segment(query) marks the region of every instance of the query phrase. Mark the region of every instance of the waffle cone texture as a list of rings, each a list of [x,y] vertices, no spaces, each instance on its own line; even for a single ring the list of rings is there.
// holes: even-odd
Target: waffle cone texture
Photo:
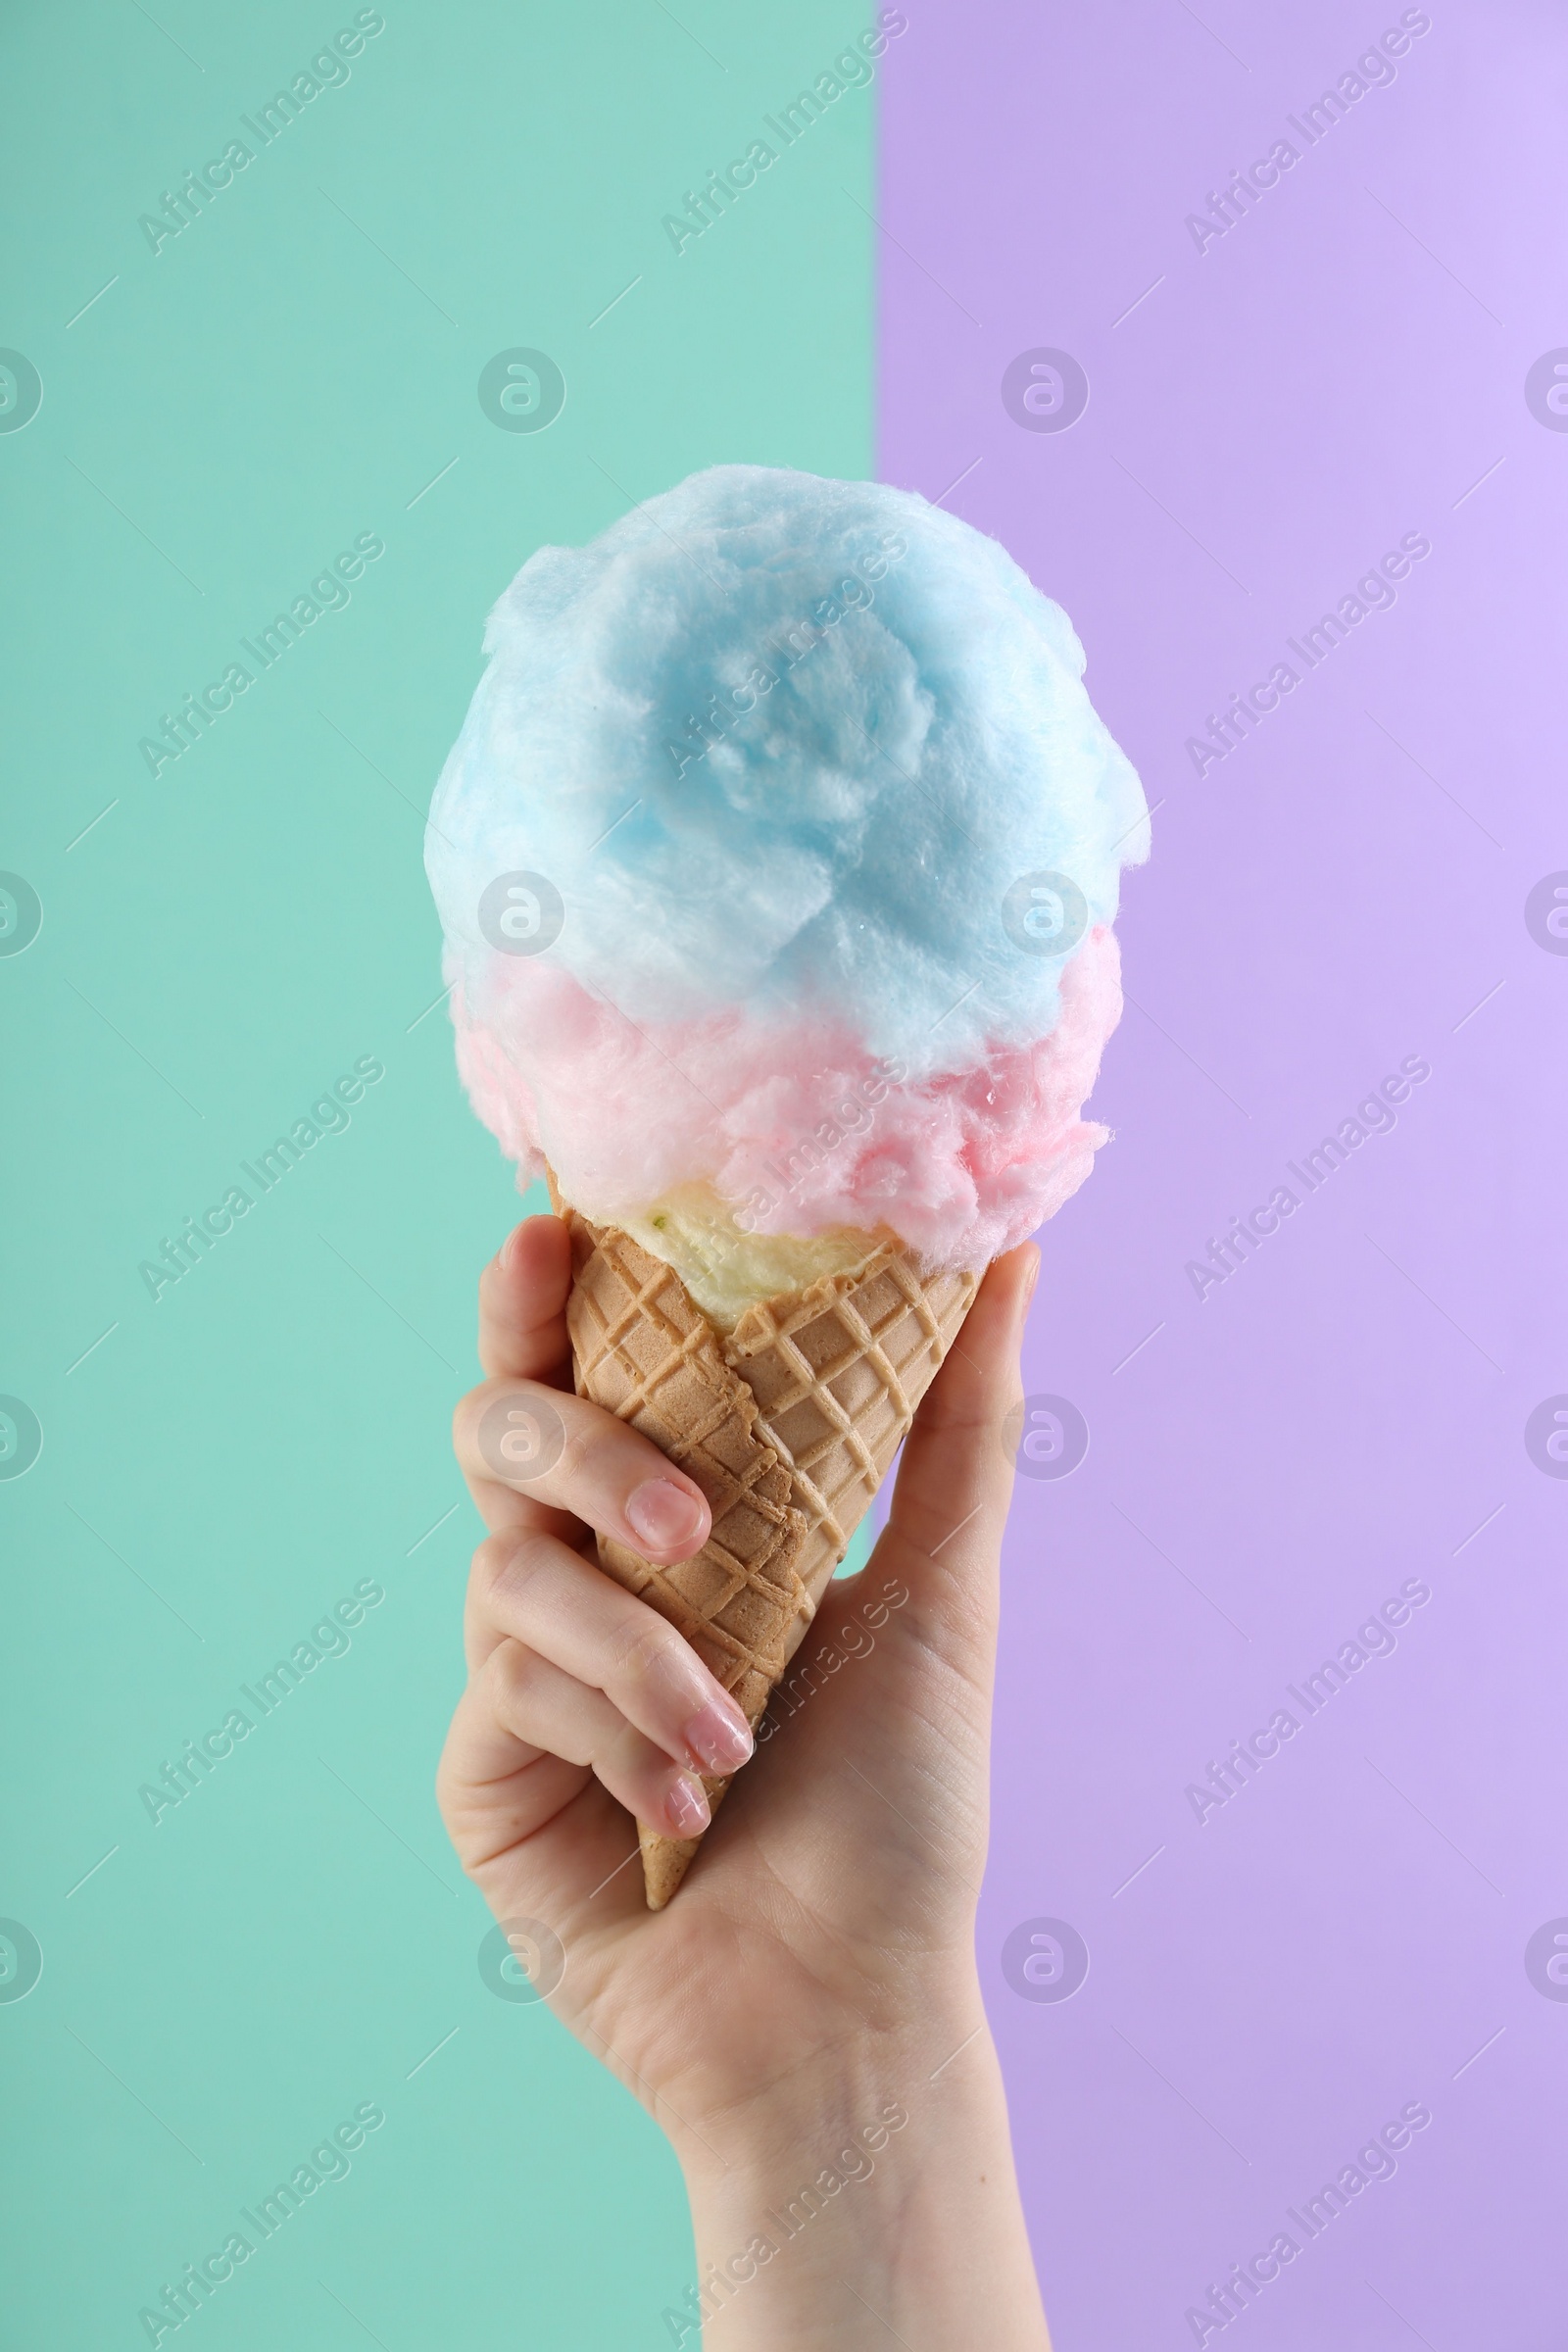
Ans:
[[[715,1330],[674,1271],[614,1226],[595,1226],[557,1200],[572,1239],[573,1284],[567,1307],[576,1391],[647,1435],[705,1493],[712,1518],[710,1536],[694,1558],[663,1568],[602,1534],[597,1538],[600,1566],[674,1624],[756,1727],[972,1301],[978,1278],[969,1272],[924,1274],[904,1245],[890,1240],[856,1274],[833,1276],[753,1306],[727,1336]],[[639,1822],[647,1902],[661,1910],[678,1887],[701,1840],[674,1840]],[[715,1810],[729,1780],[706,1779],[710,1806]]]

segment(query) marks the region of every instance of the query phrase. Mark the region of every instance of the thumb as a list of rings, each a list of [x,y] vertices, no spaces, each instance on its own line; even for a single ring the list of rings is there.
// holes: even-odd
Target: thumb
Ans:
[[[913,1605],[906,1621],[983,1689],[990,1689],[996,1641],[1002,1538],[1014,1479],[1008,1423],[1021,1387],[1018,1360],[1025,1318],[1039,1269],[1040,1251],[1030,1243],[992,1262],[953,1346],[917,1411],[904,1449],[887,1526],[873,1554],[876,1569],[907,1586]]]

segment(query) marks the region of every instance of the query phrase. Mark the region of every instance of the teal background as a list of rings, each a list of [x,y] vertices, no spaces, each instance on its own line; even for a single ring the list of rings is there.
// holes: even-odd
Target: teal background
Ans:
[[[487,1917],[448,1850],[432,1798],[433,1766],[461,1678],[460,1596],[477,1527],[447,1450],[450,1407],[473,1378],[473,1283],[517,1209],[510,1173],[458,1090],[420,858],[423,807],[477,676],[484,612],[536,546],[581,539],[699,466],[742,458],[853,476],[869,472],[873,90],[852,90],[710,231],[676,258],[660,220],[824,67],[864,19],[817,0],[751,5],[386,8],[384,31],[156,258],[136,220],[302,68],[354,9],[161,4],[13,9],[3,40],[10,247],[0,335],[42,373],[41,412],[0,444],[10,671],[0,858],[40,894],[42,932],[0,967],[7,1075],[1,1389],[25,1398],[45,1432],[37,1464],[0,1487],[7,1823],[0,1904],[42,1943],[42,1981],[1,2011],[6,2349],[145,2342],[137,2313],[366,2100],[386,2124],[202,2309],[201,2339],[217,2347],[656,2346],[694,2271],[681,2182],[657,2129],[541,2009],[493,1999],[475,1968]],[[199,742],[153,779],[137,744],[364,531],[387,552]],[[191,1795],[153,1825],[137,1791],[365,1578],[386,1598]],[[386,1075],[179,1283],[152,1300],[137,1269],[363,1055]],[[547,350],[567,379],[564,413],[537,435],[496,430],[475,398],[483,364],[514,344]]]

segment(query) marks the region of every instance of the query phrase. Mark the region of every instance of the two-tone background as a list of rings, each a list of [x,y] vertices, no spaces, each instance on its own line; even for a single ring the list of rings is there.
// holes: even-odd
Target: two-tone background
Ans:
[[[91,0],[69,19],[23,4],[3,34],[9,246],[0,346],[0,489],[10,697],[0,793],[0,1015],[7,1043],[0,1509],[5,1633],[0,1990],[7,2352],[147,2342],[139,2316],[343,2126],[354,2150],[188,2323],[212,2348],[515,2344],[655,2352],[694,2278],[680,2180],[656,2129],[535,2002],[499,1997],[479,1973],[487,1918],[445,1848],[430,1780],[459,1677],[459,1593],[476,1528],[446,1449],[450,1403],[472,1379],[472,1282],[516,1208],[508,1172],[458,1094],[420,857],[422,808],[476,676],[482,614],[520,563],[715,460],[756,460],[909,485],[1002,539],[1079,627],[1095,698],[1157,803],[1154,858],[1123,902],[1128,1006],[1094,1105],[1118,1131],[1088,1188],[1049,1230],[1026,1376],[1034,1413],[1010,1532],[982,1962],[1058,2352],[1238,2341],[1261,2352],[1544,2351],[1560,2339],[1568,1915],[1562,1749],[1568,1386],[1557,1116],[1568,927],[1560,726],[1568,368],[1560,181],[1568,37],[1545,1],[907,8],[869,77],[835,64],[871,20],[816,1],[370,9]],[[759,137],[778,160],[694,235],[664,225]],[[256,1720],[174,1804],[143,1795],[236,1708]],[[1249,2297],[1232,2273],[1285,2232],[1299,2250]],[[1429,2116],[1387,2166],[1357,2155],[1408,2107]],[[284,1658],[299,1677],[265,1712],[246,1695]]]

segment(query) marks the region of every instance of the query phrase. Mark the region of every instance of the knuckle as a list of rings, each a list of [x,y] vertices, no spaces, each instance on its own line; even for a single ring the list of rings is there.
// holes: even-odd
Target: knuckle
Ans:
[[[486,1536],[475,1548],[471,1559],[470,1578],[476,1596],[482,1595],[489,1588],[499,1567],[514,1544],[515,1538],[508,1533],[493,1533]]]
[[[469,1592],[470,1602],[481,1617],[488,1613],[495,1596],[498,1579],[512,1545],[512,1539],[505,1535],[490,1535],[482,1541],[473,1553],[470,1568]]]
[[[561,1428],[561,1449],[555,1466],[558,1476],[567,1479],[580,1478],[591,1471],[603,1472],[608,1462],[617,1469],[624,1459],[635,1471],[631,1481],[650,1474],[640,1458],[646,1455],[649,1464],[667,1473],[669,1465],[651,1441],[633,1429],[614,1412],[589,1398],[567,1392],[551,1394]]]
[[[567,1490],[586,1480],[602,1448],[605,1432],[599,1421],[585,1422],[578,1411],[568,1409],[559,1416],[563,1430],[561,1447],[553,1468],[553,1484]]]
[[[547,1384],[515,1377],[494,1379],[468,1394],[458,1407],[459,1446],[477,1474],[508,1484],[542,1490],[558,1483],[564,1455],[580,1421],[576,1399]]]
[[[608,1777],[624,1788],[646,1775],[651,1756],[655,1753],[650,1742],[623,1718],[618,1715],[601,1725],[593,1741],[592,1768],[601,1779]]]
[[[494,1617],[507,1604],[515,1604],[549,1558],[548,1540],[537,1531],[512,1531],[488,1537],[474,1553],[473,1572],[476,1594],[482,1606]]]
[[[534,1657],[522,1643],[509,1639],[494,1651],[483,1672],[489,1678],[491,1702],[499,1718],[510,1727],[523,1709],[533,1678]]]
[[[478,1452],[478,1431],[485,1412],[494,1399],[511,1384],[492,1377],[468,1390],[455,1404],[452,1421],[454,1449],[460,1458],[475,1456]]]
[[[637,1614],[628,1616],[612,1630],[608,1642],[608,1680],[644,1686],[671,1676],[677,1666],[679,1653],[685,1646],[676,1633],[644,1604],[639,1604]]]

